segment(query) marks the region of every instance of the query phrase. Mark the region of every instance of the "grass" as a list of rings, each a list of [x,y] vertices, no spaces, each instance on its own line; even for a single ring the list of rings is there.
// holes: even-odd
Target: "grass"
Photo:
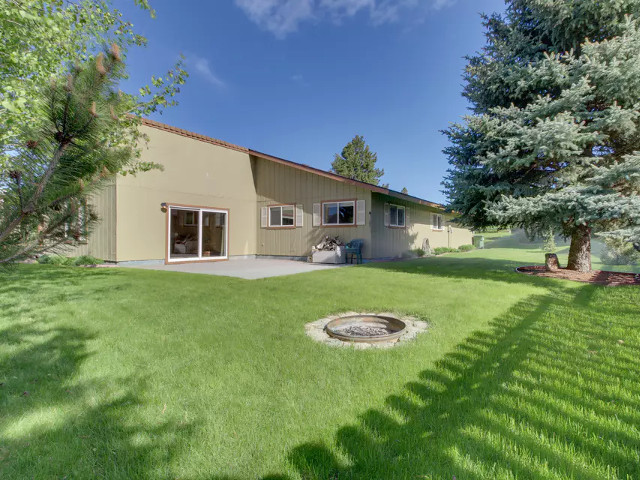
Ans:
[[[219,479],[501,479],[640,479],[640,289],[633,287],[608,288],[514,274],[517,264],[541,262],[542,253],[534,247],[518,245],[402,262],[376,264],[253,281],[211,276],[127,269],[87,269],[25,264],[0,276],[0,478]],[[418,316],[430,322],[430,330],[405,346],[385,351],[333,349],[305,337],[303,324],[329,314],[349,310],[382,310]]]

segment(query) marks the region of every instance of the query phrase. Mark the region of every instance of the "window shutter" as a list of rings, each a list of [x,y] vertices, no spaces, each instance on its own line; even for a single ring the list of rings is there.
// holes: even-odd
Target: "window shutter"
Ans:
[[[302,227],[303,225],[304,214],[303,205],[298,204],[297,206],[296,204],[296,227]]]
[[[322,225],[321,224],[321,204],[319,203],[314,203],[313,206],[313,225],[314,227]]]
[[[268,211],[267,207],[262,207],[261,212],[261,228],[266,228],[268,223],[267,224],[268,218]]]
[[[410,217],[409,213],[410,211],[410,207],[406,206],[404,210],[405,217],[404,218],[405,223],[405,227],[408,228],[411,226],[410,221]]]
[[[437,218],[436,214],[432,214],[432,227],[433,229],[437,229]]]
[[[388,227],[390,224],[390,205],[387,203],[385,203],[384,206],[384,225]]]
[[[365,225],[366,219],[366,201],[364,200],[357,200],[356,205],[356,224],[359,225]]]

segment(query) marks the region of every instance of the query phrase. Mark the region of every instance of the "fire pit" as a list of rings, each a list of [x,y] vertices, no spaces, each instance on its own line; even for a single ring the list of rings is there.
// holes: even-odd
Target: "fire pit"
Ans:
[[[310,322],[305,325],[306,334],[316,341],[335,347],[353,348],[358,350],[372,348],[378,348],[383,349],[390,348],[414,339],[418,334],[427,330],[428,326],[426,322],[411,316],[402,316],[389,312],[358,312],[352,311],[333,315]]]
[[[352,315],[337,318],[328,322],[325,328],[326,332],[331,336],[340,340],[350,342],[364,342],[368,343],[383,342],[388,342],[396,340],[405,333],[406,325],[402,320],[390,316],[374,315]]]

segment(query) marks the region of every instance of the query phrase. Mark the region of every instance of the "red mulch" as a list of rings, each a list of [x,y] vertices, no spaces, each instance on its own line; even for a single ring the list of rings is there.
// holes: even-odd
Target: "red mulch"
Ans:
[[[546,270],[545,266],[523,266],[516,269],[517,272],[530,275],[552,278],[556,278],[607,286],[634,285],[640,285],[640,274],[620,272],[616,272],[595,270],[587,273],[578,272],[562,268],[551,272]]]

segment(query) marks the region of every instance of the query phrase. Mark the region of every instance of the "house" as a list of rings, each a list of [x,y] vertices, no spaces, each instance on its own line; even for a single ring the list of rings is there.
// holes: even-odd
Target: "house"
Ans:
[[[119,176],[90,200],[101,220],[85,244],[78,248],[77,254],[88,254],[113,262],[148,261],[180,262],[213,261],[246,256],[273,256],[307,258],[312,248],[327,235],[338,235],[344,242],[359,238],[364,240],[363,258],[370,259],[397,257],[412,249],[421,248],[427,239],[432,248],[442,246],[455,247],[471,243],[471,231],[452,225],[452,214],[445,212],[442,205],[381,187],[353,180],[328,172],[150,120],[143,120],[141,127],[149,138],[149,148],[144,150],[142,159],[161,164],[164,168],[133,176]]]

